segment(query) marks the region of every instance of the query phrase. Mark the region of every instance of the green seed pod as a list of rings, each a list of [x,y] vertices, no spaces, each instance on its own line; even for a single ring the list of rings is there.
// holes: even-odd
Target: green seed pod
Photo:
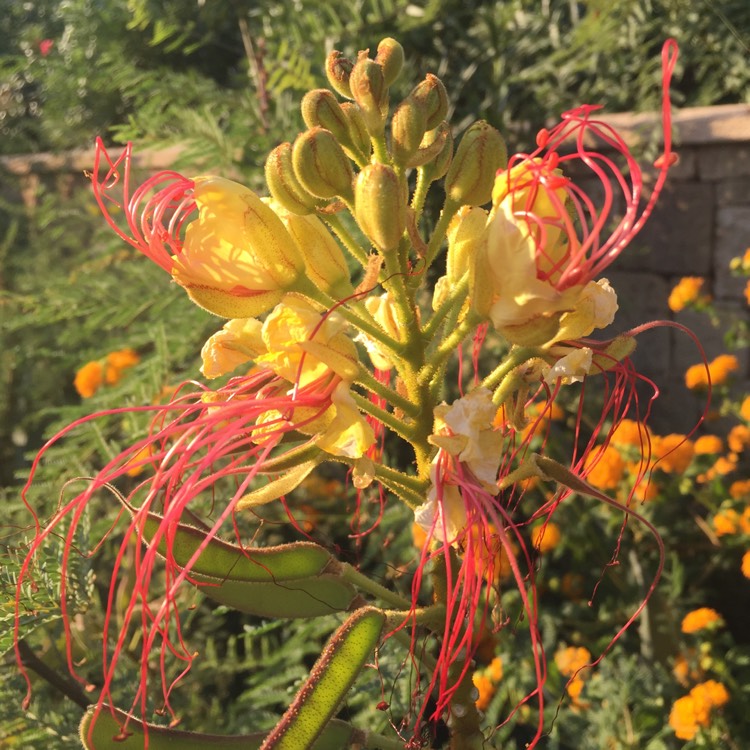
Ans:
[[[427,74],[426,78],[414,88],[410,95],[422,105],[425,111],[426,125],[426,130],[433,130],[446,117],[448,110],[448,103],[447,92],[441,80],[432,74]]]
[[[391,251],[397,247],[406,228],[407,199],[405,187],[394,170],[386,165],[378,164],[371,164],[362,169],[357,178],[355,185],[355,215],[360,227],[365,234],[381,252]]]
[[[272,197],[287,210],[298,215],[306,215],[314,212],[318,200],[304,189],[295,175],[292,162],[292,144],[287,142],[281,144],[271,151],[266,161],[265,168],[265,175],[267,184]]]
[[[450,200],[462,205],[481,205],[490,202],[496,174],[507,162],[507,150],[503,139],[499,132],[484,121],[478,121],[467,130],[460,143],[445,180],[445,191]]]
[[[404,51],[399,42],[392,38],[384,38],[378,45],[375,62],[382,66],[386,86],[390,86],[398,77],[402,69],[404,61]]]
[[[326,75],[331,86],[339,95],[351,99],[352,97],[349,81],[352,69],[354,65],[352,61],[345,57],[338,50],[334,50],[326,57],[325,69]]]
[[[361,110],[368,132],[375,137],[382,135],[388,110],[388,88],[385,82],[382,66],[366,57],[366,53],[360,53],[360,57],[352,70],[349,81],[352,97],[359,106]]]
[[[305,189],[317,197],[328,199],[338,196],[348,200],[353,198],[352,188],[353,172],[350,162],[334,135],[329,130],[319,127],[314,127],[298,136],[293,145],[292,155],[293,167],[299,181]]]
[[[423,107],[414,99],[407,97],[394,112],[391,124],[391,152],[394,163],[399,166],[406,166],[409,161],[419,148],[425,133],[426,122]]]

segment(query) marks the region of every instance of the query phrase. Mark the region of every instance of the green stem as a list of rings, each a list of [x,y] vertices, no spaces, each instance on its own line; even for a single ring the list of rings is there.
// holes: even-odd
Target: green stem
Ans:
[[[537,349],[525,347],[515,347],[510,350],[508,355],[482,382],[482,386],[490,390],[494,390],[507,376],[510,372],[521,364],[535,357],[541,356]]]
[[[389,484],[398,485],[419,495],[421,504],[424,500],[428,487],[427,483],[414,475],[409,475],[385,465],[376,465],[376,477],[380,480],[387,481]]]
[[[358,375],[356,381],[394,407],[400,409],[406,414],[413,417],[417,416],[420,411],[420,407],[399,394],[393,389],[377,380],[368,369],[362,366]]]
[[[423,336],[426,341],[430,341],[435,335],[439,327],[445,318],[451,313],[457,310],[460,310],[464,303],[468,291],[469,281],[469,277],[467,272],[461,279],[450,294],[431,317],[423,329]]]
[[[352,390],[352,395],[359,409],[372,416],[398,435],[409,442],[413,441],[413,429],[402,421],[396,418],[393,414],[382,409],[374,404],[365,396]]]
[[[390,165],[391,161],[387,148],[384,134],[377,136],[371,136],[371,141],[376,162],[386,165]]]
[[[368,254],[360,245],[348,230],[340,218],[335,214],[328,214],[321,216],[324,220],[333,231],[348,251],[362,266],[366,268],[368,264]]]
[[[403,740],[397,739],[393,739],[371,732],[365,732],[363,739],[363,747],[369,750],[403,750],[404,746]]]
[[[415,220],[417,223],[421,215],[429,188],[431,184],[431,180],[427,177],[427,173],[424,167],[417,168],[417,176],[415,188],[412,198],[411,205],[415,215]]]
[[[469,311],[465,317],[440,344],[429,360],[429,364],[425,366],[419,374],[419,379],[420,383],[431,383],[435,374],[449,356],[453,354],[461,343],[477,326],[481,322],[481,318],[473,311]]]
[[[430,266],[438,252],[446,235],[449,224],[453,217],[460,207],[459,203],[447,199],[442,212],[433,232],[429,242],[425,260],[426,262],[426,268]]]
[[[411,610],[412,606],[412,602],[378,583],[365,576],[348,563],[341,563],[341,574],[344,579],[358,588],[387,603],[399,610]]]

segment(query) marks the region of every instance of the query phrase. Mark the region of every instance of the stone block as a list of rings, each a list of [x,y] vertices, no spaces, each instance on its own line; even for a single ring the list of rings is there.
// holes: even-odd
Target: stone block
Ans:
[[[714,181],[729,178],[750,176],[750,144],[743,143],[726,145],[710,144],[701,148],[698,153],[698,174],[701,180]]]
[[[716,205],[722,207],[734,205],[750,205],[750,177],[744,178],[734,178],[720,181],[716,185]]]
[[[745,251],[750,247],[750,205],[720,207],[717,211],[717,221],[714,254],[714,273],[715,277],[714,292],[717,299],[744,300],[743,292],[747,279],[733,276],[729,268],[729,264],[733,258],[744,255]]]
[[[712,270],[712,243],[714,227],[714,185],[686,182],[668,182],[643,230],[636,236],[628,249],[622,256],[622,267],[628,270],[680,275],[708,275]]]

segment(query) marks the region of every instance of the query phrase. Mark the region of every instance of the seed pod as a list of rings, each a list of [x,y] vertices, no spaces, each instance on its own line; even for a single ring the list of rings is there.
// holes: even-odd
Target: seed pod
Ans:
[[[497,130],[484,121],[478,121],[467,130],[460,143],[445,180],[445,190],[449,199],[461,205],[481,205],[490,202],[496,173],[507,163],[507,151],[503,138]]]
[[[326,75],[331,86],[339,95],[351,99],[352,97],[349,81],[352,69],[354,65],[352,61],[345,57],[338,50],[333,50],[327,57],[325,65],[325,69]]]
[[[398,107],[394,112],[391,124],[391,152],[394,163],[404,167],[419,148],[425,133],[426,122],[423,107],[414,98],[408,97]]]
[[[368,132],[375,137],[382,135],[388,110],[388,88],[385,82],[382,66],[368,58],[364,53],[360,53],[360,57],[352,70],[349,81],[352,97],[360,107]]]
[[[361,229],[365,234],[382,253],[397,248],[406,227],[406,191],[396,172],[390,167],[380,164],[371,164],[362,169],[357,178],[355,185],[355,216]]]
[[[333,134],[324,128],[314,127],[298,136],[293,144],[292,157],[294,170],[299,181],[305,189],[317,197],[328,199],[338,196],[349,200],[353,198],[352,189],[353,171],[349,160]]]
[[[299,215],[306,215],[314,212],[318,200],[304,189],[295,175],[292,162],[292,144],[287,142],[281,144],[271,151],[266,161],[265,168],[266,182],[273,199],[290,212]]]
[[[424,109],[426,121],[426,130],[433,130],[446,117],[448,110],[448,100],[446,90],[441,80],[433,74],[427,74],[424,80],[415,87],[410,95],[421,104]]]
[[[392,38],[384,38],[378,45],[375,62],[382,66],[386,86],[390,86],[398,77],[402,69],[404,61],[404,51],[399,42]]]

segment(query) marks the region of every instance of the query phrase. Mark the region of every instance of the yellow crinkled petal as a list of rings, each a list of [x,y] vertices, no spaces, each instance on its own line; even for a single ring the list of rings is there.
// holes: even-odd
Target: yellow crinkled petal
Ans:
[[[253,360],[267,350],[261,336],[262,323],[254,318],[231,319],[223,328],[208,339],[204,345],[201,352],[202,361],[201,372],[206,378],[215,378],[230,372],[239,366]]]
[[[336,411],[334,419],[317,442],[318,447],[333,455],[352,458],[360,458],[375,441],[375,435],[369,424],[358,408],[349,391],[348,384],[341,382],[334,391],[332,401]]]

